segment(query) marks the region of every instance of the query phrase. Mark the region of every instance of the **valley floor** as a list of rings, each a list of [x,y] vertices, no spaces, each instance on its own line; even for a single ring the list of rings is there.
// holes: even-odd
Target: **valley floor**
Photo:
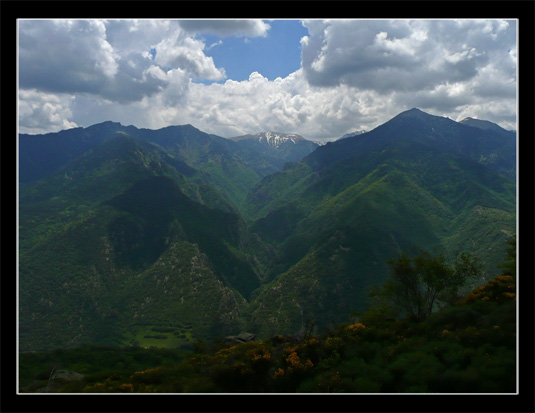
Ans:
[[[312,327],[300,337],[275,336],[260,342],[253,341],[230,346],[222,339],[195,342],[192,350],[130,347],[118,348],[86,346],[78,348],[20,354],[20,393],[382,393],[515,393],[517,388],[517,370],[516,301],[513,277],[501,275],[496,277],[484,286],[477,288],[456,304],[438,311],[423,321],[413,321],[406,319],[385,319],[379,312],[370,310],[354,320],[335,326],[323,335],[312,335]]]

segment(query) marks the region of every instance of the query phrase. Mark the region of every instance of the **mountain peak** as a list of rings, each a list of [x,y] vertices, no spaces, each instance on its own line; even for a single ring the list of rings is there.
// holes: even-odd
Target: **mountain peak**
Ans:
[[[120,122],[116,122],[108,120],[100,123],[94,124],[84,129],[100,129],[114,127],[120,127],[122,126]]]
[[[278,147],[280,145],[284,143],[289,142],[295,143],[299,141],[306,140],[301,136],[296,134],[292,134],[276,132],[261,132],[258,137],[260,141],[264,139],[272,146]]]
[[[414,107],[410,109],[404,112],[408,113],[426,113],[424,112],[418,108],[416,107]]]
[[[447,116],[433,115],[416,108],[411,109],[400,113],[389,121],[383,125],[388,125],[392,121],[396,122],[399,120],[417,120],[424,123],[429,127],[436,129],[438,125],[438,127],[442,127],[447,124],[459,124]]]
[[[400,113],[395,117],[407,117],[420,118],[433,116],[415,107],[413,108],[408,110]]]
[[[300,135],[293,133],[285,133],[269,131],[265,131],[253,135],[249,134],[232,138],[230,139],[234,141],[253,140],[262,143],[274,148],[278,148],[279,146],[287,143],[291,143],[295,144],[301,141],[306,141],[306,139]]]

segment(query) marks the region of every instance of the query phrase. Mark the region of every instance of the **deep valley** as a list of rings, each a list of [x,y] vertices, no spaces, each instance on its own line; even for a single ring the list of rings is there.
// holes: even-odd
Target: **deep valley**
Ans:
[[[457,301],[504,274],[500,266],[507,258],[506,248],[516,235],[516,133],[487,122],[470,119],[458,122],[411,108],[371,131],[353,135],[322,145],[293,134],[258,134],[227,139],[202,132],[189,124],[152,130],[110,122],[43,135],[19,135],[19,345],[21,353],[97,347],[178,349],[190,351],[201,343],[246,331],[255,335],[258,342],[280,336],[304,339],[334,331],[350,319],[371,309],[370,291],[386,282],[391,272],[390,262],[402,253],[435,252],[452,264],[461,253],[471,254],[479,259],[480,271],[457,291]],[[378,390],[384,381],[387,390],[398,391],[394,378],[377,378],[368,390]],[[453,300],[439,297],[433,311],[451,311]],[[301,360],[314,344],[301,341]],[[441,386],[437,380],[430,389],[415,383],[415,390],[435,390]],[[259,358],[268,350],[248,344]],[[439,326],[438,317],[429,322],[438,331],[453,329]],[[358,340],[344,329],[342,340]],[[277,384],[265,384],[258,389],[277,390]],[[394,328],[406,322],[401,316]],[[511,336],[501,339],[510,346]],[[483,323],[490,335],[493,327]],[[459,333],[466,342],[469,333]],[[300,389],[313,388],[305,382]]]

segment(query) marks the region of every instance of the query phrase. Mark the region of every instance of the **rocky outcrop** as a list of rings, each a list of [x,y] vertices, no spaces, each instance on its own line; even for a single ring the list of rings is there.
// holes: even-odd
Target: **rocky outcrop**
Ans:
[[[46,386],[44,387],[39,387],[39,382],[35,382],[29,386],[20,389],[21,392],[42,393],[52,393],[54,392],[67,382],[72,381],[82,380],[84,377],[84,375],[73,371],[63,370],[57,370],[54,368],[51,373]]]
[[[65,370],[55,370],[51,377],[52,382],[54,380],[60,379],[68,381],[77,380],[81,380],[85,376],[81,374],[76,372]]]
[[[240,332],[238,335],[234,336],[227,336],[225,339],[228,344],[234,345],[252,341],[255,341],[256,337],[255,335],[250,333],[244,332]]]

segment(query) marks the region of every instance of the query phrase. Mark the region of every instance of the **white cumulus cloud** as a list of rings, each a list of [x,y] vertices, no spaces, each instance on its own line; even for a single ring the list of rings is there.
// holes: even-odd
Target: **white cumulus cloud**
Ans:
[[[371,20],[367,21],[349,20],[317,21],[304,21],[311,34],[302,41],[303,68],[309,83],[320,86],[329,86],[344,84],[380,92],[430,90],[439,85],[473,79],[490,61],[508,58],[509,48],[514,46],[516,33],[515,25],[505,21],[454,20]]]
[[[205,43],[200,40],[192,38],[177,30],[173,35],[160,41],[154,48],[156,53],[154,59],[157,64],[164,68],[179,68],[199,78],[211,80],[220,80],[225,78],[225,70],[216,68],[212,57],[206,56],[204,52]]]
[[[43,92],[32,89],[19,91],[19,131],[23,133],[38,134],[52,132],[73,128],[79,126],[75,123],[67,120],[73,116],[70,107],[75,97],[63,94],[59,95]]]
[[[255,37],[270,36],[270,23],[259,20],[143,20],[21,20],[19,26],[20,126],[27,131],[53,131],[78,125],[85,126],[108,120],[150,128],[189,123],[204,131],[227,137],[269,130],[298,133],[310,139],[333,139],[355,130],[370,130],[404,110],[416,107],[429,112],[459,120],[467,116],[490,120],[509,128],[515,128],[517,71],[516,21],[489,20],[307,20],[302,22],[309,32],[301,41],[301,68],[284,78],[270,80],[258,70],[242,81],[227,79],[225,69],[205,53],[209,48],[222,46],[224,40],[212,39],[208,46],[201,35]]]

